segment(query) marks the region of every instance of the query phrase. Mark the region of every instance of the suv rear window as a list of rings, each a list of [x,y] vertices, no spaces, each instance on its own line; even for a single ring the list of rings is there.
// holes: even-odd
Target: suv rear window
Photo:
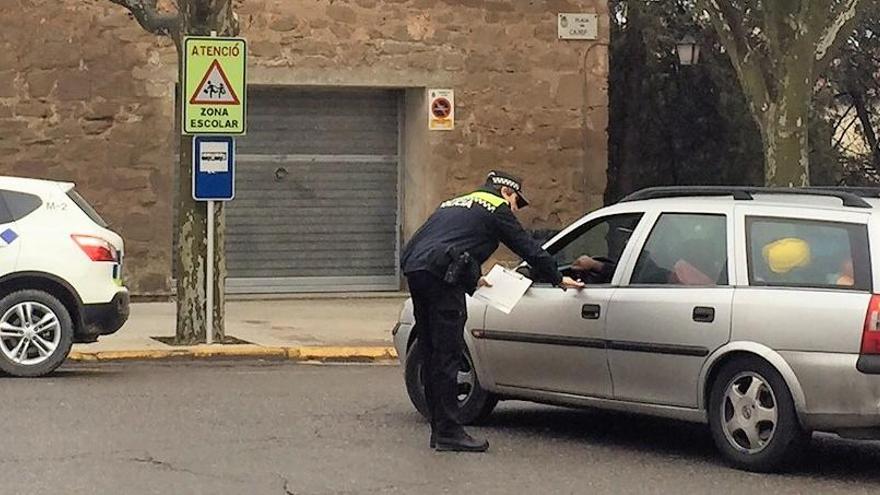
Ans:
[[[872,290],[870,253],[866,225],[792,219],[748,217],[746,221],[748,250],[749,280],[751,286],[775,286],[844,289],[867,291]]]
[[[67,194],[76,205],[93,221],[100,226],[105,228],[109,227],[107,223],[89,203],[75,190],[71,189]]]
[[[42,205],[42,201],[38,196],[30,194],[14,191],[3,190],[1,192],[9,213],[14,220],[20,220],[36,210]]]

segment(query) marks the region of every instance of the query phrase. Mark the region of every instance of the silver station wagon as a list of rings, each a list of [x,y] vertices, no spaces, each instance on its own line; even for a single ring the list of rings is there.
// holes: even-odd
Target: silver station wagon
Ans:
[[[602,408],[707,423],[718,449],[732,465],[746,470],[769,471],[785,466],[806,448],[813,431],[833,432],[848,438],[880,439],[880,296],[874,294],[880,284],[880,242],[880,191],[859,189],[783,189],[704,187],[647,189],[581,218],[544,244],[565,275],[580,276],[589,286],[578,292],[535,283],[509,315],[469,298],[465,340],[467,345],[459,375],[459,420],[474,424],[489,415],[499,400],[514,399],[561,405]],[[395,345],[405,367],[407,390],[418,411],[426,413],[411,302],[407,302],[393,332]],[[585,254],[616,265],[609,280],[572,272],[572,262]]]

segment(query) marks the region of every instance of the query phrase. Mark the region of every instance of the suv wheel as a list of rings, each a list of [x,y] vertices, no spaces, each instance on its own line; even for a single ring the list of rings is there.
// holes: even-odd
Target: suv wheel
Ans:
[[[458,422],[465,425],[477,423],[487,418],[498,403],[498,398],[481,387],[469,351],[465,348],[462,358],[462,363],[458,375],[458,409],[456,413]],[[430,417],[424,394],[424,390],[422,354],[418,338],[411,345],[406,357],[405,378],[407,391],[411,401],[419,413],[426,418]]]
[[[34,377],[48,374],[60,366],[67,356],[71,348],[73,333],[73,325],[69,312],[57,298],[45,292],[37,290],[23,290],[9,295],[0,300],[0,370],[10,375],[22,377]]]
[[[791,394],[782,377],[771,365],[758,358],[740,358],[725,364],[719,372],[712,386],[708,413],[711,432],[716,445],[728,461],[737,468],[758,472],[774,471],[796,459],[810,440],[811,433],[803,429],[799,423]]]

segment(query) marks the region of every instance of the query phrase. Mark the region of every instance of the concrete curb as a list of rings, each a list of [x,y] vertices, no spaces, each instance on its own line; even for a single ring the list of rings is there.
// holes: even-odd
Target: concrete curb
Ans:
[[[389,346],[360,347],[350,346],[318,346],[272,347],[253,345],[202,345],[181,348],[165,349],[131,350],[85,352],[73,351],[68,356],[68,360],[80,362],[106,362],[110,361],[159,360],[251,359],[331,362],[355,362],[364,363],[388,361],[397,359],[396,349]]]

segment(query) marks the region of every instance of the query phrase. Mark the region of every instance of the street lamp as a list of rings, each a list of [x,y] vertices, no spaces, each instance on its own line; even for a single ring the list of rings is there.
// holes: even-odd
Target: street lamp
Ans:
[[[695,65],[698,63],[700,52],[700,47],[696,40],[693,36],[688,34],[684,36],[681,40],[676,43],[676,50],[678,55],[679,61],[682,66],[688,66]]]

